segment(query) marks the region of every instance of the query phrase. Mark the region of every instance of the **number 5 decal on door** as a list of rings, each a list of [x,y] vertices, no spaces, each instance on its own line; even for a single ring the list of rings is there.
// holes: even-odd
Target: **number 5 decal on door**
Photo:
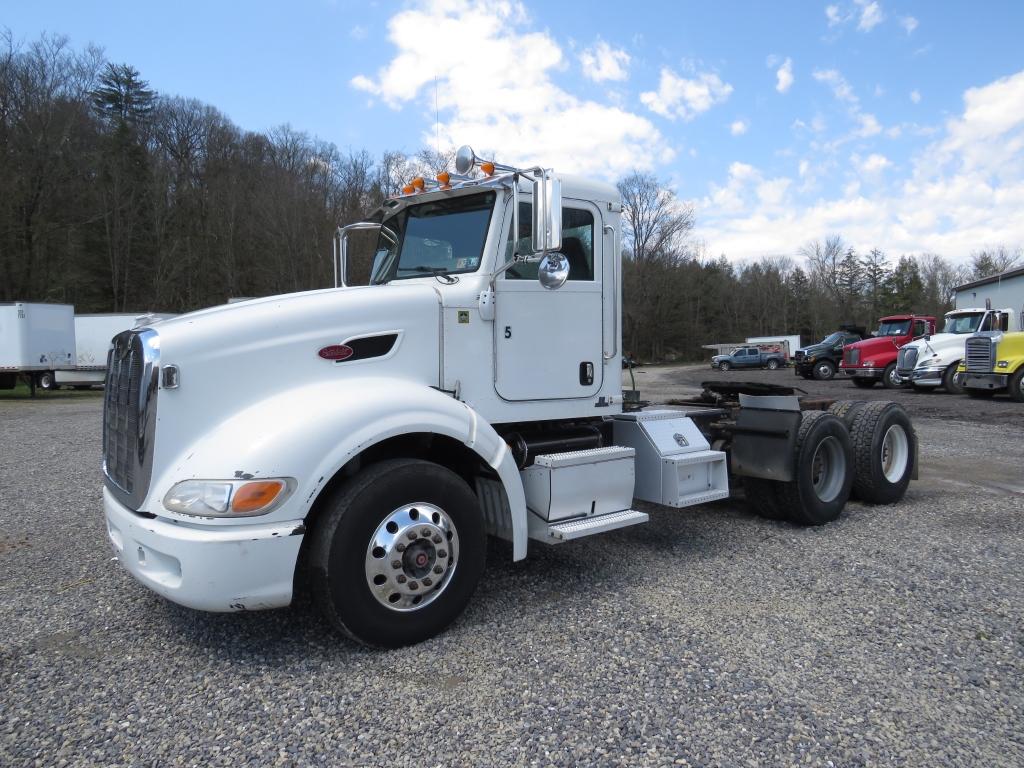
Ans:
[[[505,326],[504,334],[504,338],[509,339],[510,339],[512,335],[511,328],[510,326]]]

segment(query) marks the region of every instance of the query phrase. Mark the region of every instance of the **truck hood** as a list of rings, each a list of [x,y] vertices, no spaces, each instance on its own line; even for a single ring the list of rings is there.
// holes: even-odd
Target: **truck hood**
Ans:
[[[872,337],[844,347],[844,357],[847,350],[856,349],[860,351],[860,359],[862,363],[867,360],[871,360],[873,357],[881,355],[895,358],[900,346],[897,337]]]
[[[806,356],[816,356],[832,349],[832,345],[820,344],[814,344],[804,347],[799,348],[796,352],[801,352]]]
[[[160,365],[179,367],[179,387],[170,390],[160,386],[157,405],[156,466],[164,466],[206,429],[289,389],[308,384],[351,381],[353,377],[402,379],[426,386],[440,385],[441,304],[438,293],[428,284],[406,284],[322,290],[269,297],[202,310],[150,325],[158,334]],[[368,336],[385,337],[384,342],[346,360],[326,359],[319,354],[322,349]],[[275,419],[269,411],[264,418]]]
[[[951,362],[963,356],[966,341],[972,334],[962,334],[942,333],[933,335],[927,340],[919,339],[906,345],[907,348],[914,348],[918,350],[918,366],[923,365],[931,360],[934,355],[938,355],[942,362]]]

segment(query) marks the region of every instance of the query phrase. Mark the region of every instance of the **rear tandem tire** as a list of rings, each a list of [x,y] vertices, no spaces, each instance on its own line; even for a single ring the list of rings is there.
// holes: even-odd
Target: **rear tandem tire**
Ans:
[[[865,405],[855,416],[850,432],[853,444],[855,465],[853,495],[860,500],[872,504],[891,504],[900,500],[904,495],[913,473],[917,452],[917,437],[910,420],[902,406],[892,401],[875,401]]]
[[[785,520],[789,518],[788,510],[780,504],[777,492],[778,482],[759,478],[743,477],[742,481],[747,501],[755,513],[764,518],[774,520]]]
[[[806,411],[803,415],[798,431],[794,453],[794,481],[775,484],[779,505],[788,512],[789,519],[798,524],[815,526],[831,522],[839,517],[849,497],[853,481],[853,450],[849,433],[841,419],[830,413],[819,411]]]
[[[840,418],[846,425],[848,430],[851,428],[855,417],[860,410],[866,403],[866,401],[860,400],[842,400],[836,402],[828,408],[828,412]]]

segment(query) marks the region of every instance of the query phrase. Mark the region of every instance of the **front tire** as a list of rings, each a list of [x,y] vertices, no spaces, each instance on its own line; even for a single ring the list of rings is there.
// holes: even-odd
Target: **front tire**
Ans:
[[[903,384],[898,375],[896,367],[896,363],[890,363],[885,369],[882,378],[883,387],[890,389],[895,389],[902,388]]]
[[[767,361],[767,366],[768,370],[777,370],[779,367],[779,361],[775,359],[771,359]]]
[[[416,643],[440,633],[462,613],[481,577],[485,560],[485,533],[477,499],[464,480],[446,467],[422,460],[394,459],[369,466],[335,492],[314,530],[309,558],[310,582],[315,602],[331,627],[364,644],[382,647],[398,647]]]
[[[834,364],[827,360],[815,363],[813,370],[813,378],[816,380],[826,381],[834,378],[836,372],[836,368]]]
[[[905,493],[912,476],[917,452],[917,440],[915,431],[905,410],[897,403],[890,401],[876,401],[867,404],[857,413],[850,431],[854,452],[855,467],[853,491],[855,497],[870,504],[890,504],[899,501]]]
[[[1008,384],[1008,394],[1015,402],[1024,402],[1024,365],[1010,377]]]
[[[943,374],[942,381],[942,386],[948,394],[954,394],[959,395],[964,393],[965,387],[957,381],[957,371],[959,364],[959,360],[950,365]]]
[[[730,370],[731,368],[731,364],[727,362],[723,362],[719,364],[719,368],[721,371],[726,372]]]

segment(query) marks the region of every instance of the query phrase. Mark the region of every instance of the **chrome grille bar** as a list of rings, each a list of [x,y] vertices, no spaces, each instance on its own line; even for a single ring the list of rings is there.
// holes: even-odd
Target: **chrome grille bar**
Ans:
[[[982,336],[973,336],[966,341],[966,366],[968,371],[982,373],[992,372],[994,368],[994,347],[990,338]]]

